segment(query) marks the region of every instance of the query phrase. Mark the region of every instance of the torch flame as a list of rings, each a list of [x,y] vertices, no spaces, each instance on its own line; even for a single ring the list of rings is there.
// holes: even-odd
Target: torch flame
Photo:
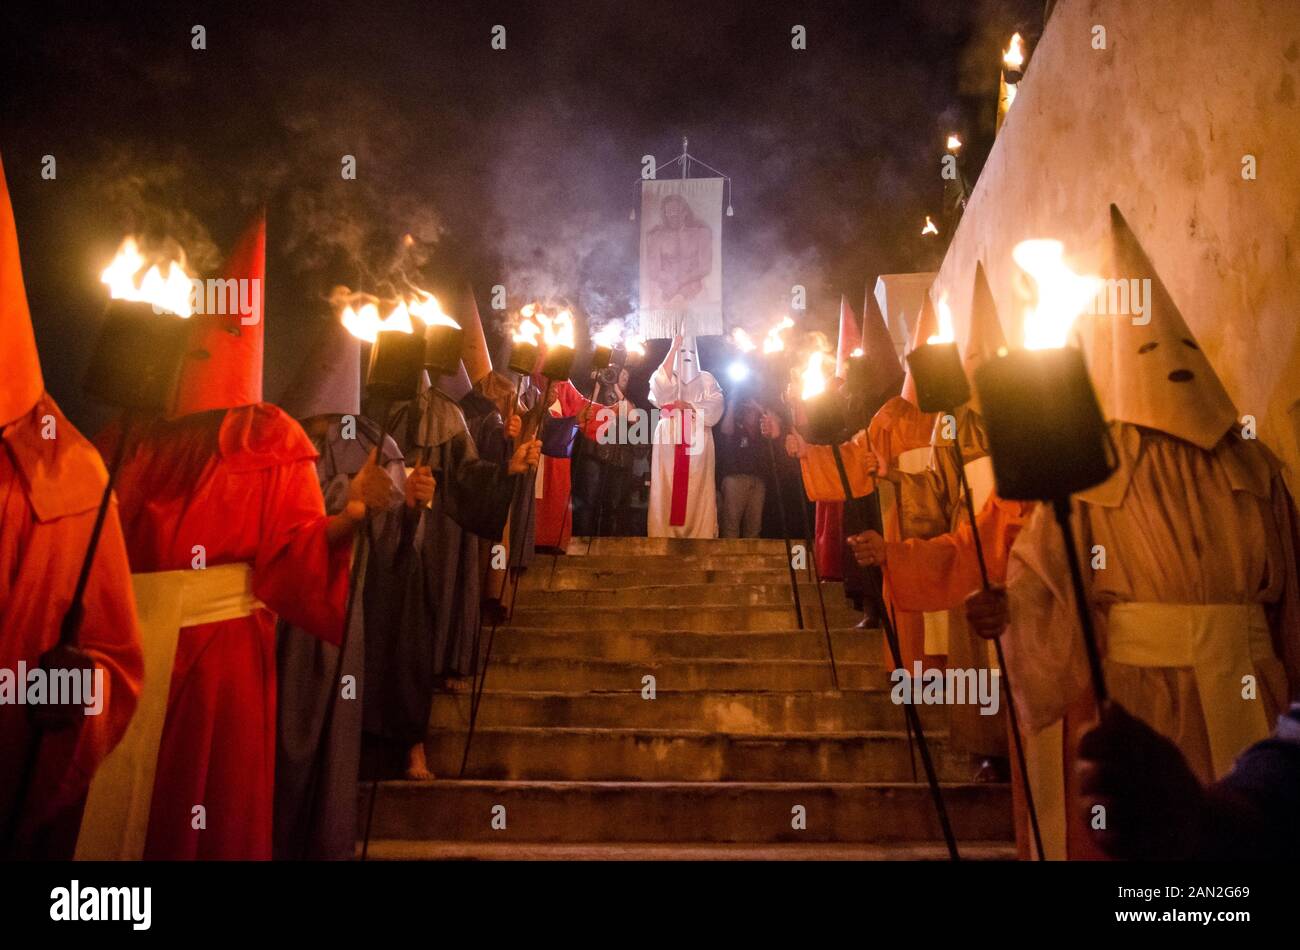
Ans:
[[[441,325],[459,328],[459,324],[442,310],[439,302],[434,295],[415,288],[414,294],[401,304],[409,313],[419,317],[426,326]]]
[[[862,347],[858,347],[853,349],[850,355],[850,358],[860,358],[864,355],[864,351]]]
[[[827,383],[826,375],[823,369],[825,354],[819,351],[815,351],[810,354],[802,374],[802,399],[806,401],[819,395],[825,391]]]
[[[187,318],[192,315],[192,279],[185,271],[183,261],[165,261],[165,273],[156,263],[145,270],[146,260],[133,237],[128,236],[123,241],[115,257],[101,273],[100,281],[109,287],[110,298],[151,304],[156,308]]]
[[[784,351],[785,345],[782,334],[785,330],[794,327],[794,321],[786,314],[773,328],[768,331],[763,344],[763,354],[769,354]]]
[[[621,324],[616,322],[610,322],[598,330],[592,337],[592,341],[595,346],[604,347],[612,350],[618,347],[623,328]]]
[[[732,342],[740,351],[746,353],[751,352],[756,349],[756,345],[746,331],[743,328],[735,327],[732,333]]]
[[[952,313],[948,303],[948,295],[945,291],[935,305],[938,325],[938,332],[927,338],[927,344],[952,343],[955,339]]]
[[[1024,345],[1026,349],[1060,348],[1065,345],[1075,320],[1095,297],[1102,284],[1101,278],[1093,275],[1081,275],[1073,271],[1065,261],[1063,243],[1053,240],[1028,240],[1017,244],[1012,253],[1014,261],[1033,281],[1036,287],[1036,301],[1026,309],[1023,326]]]
[[[961,149],[963,143],[957,134],[953,133],[948,135],[946,143],[947,150],[954,153]]]
[[[922,236],[930,234],[939,234],[938,229],[929,215],[926,215],[925,224],[921,233]]]
[[[350,303],[344,306],[341,315],[341,323],[352,335],[363,341],[374,343],[380,331],[397,331],[407,333],[413,332],[413,326],[408,312],[404,304],[400,304],[391,311],[387,317],[380,318],[378,303],[369,300],[357,307]]]
[[[624,349],[628,355],[645,356],[644,340],[642,336],[638,334],[629,334],[624,341]]]
[[[531,312],[525,313],[526,307],[521,312],[521,319],[511,339],[516,343],[537,345],[541,330],[541,326],[531,318]]]
[[[573,349],[575,345],[575,330],[573,316],[568,310],[562,310],[553,318],[541,313],[537,314],[542,326],[544,340],[547,346],[558,346]]]
[[[1003,65],[1009,71],[1019,71],[1024,64],[1025,58],[1022,37],[1017,31],[1011,38],[1007,49],[1003,51]]]

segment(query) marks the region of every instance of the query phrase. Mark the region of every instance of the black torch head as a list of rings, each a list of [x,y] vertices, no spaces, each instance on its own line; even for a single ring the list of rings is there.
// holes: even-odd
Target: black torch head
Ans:
[[[521,375],[530,375],[536,370],[539,352],[538,346],[534,343],[516,340],[512,344],[508,366],[511,371]]]
[[[918,346],[906,356],[915,384],[919,408],[926,413],[952,410],[969,400],[971,392],[956,343],[929,343]]]
[[[975,380],[989,440],[998,495],[1009,500],[1058,500],[1101,483],[1114,471],[1115,463],[1107,428],[1080,351],[1073,348],[1017,351],[988,361],[976,371]]]
[[[575,354],[573,347],[554,345],[549,348],[543,361],[541,372],[547,379],[556,382],[569,378],[571,372]]]
[[[864,396],[869,394],[871,390],[871,369],[864,354],[850,356],[847,361],[847,366],[845,378],[845,388],[848,394],[855,396]]]
[[[189,337],[188,321],[174,314],[156,311],[152,304],[134,301],[112,300],[109,304],[83,384],[86,393],[104,403],[118,408],[142,412],[162,412],[168,409]]]
[[[840,393],[828,390],[804,401],[804,409],[807,419],[805,438],[809,443],[823,445],[840,443],[846,438],[845,407],[843,398]]]
[[[613,358],[614,352],[613,347],[598,344],[594,346],[591,363],[592,370],[598,372],[605,369],[610,366]]]
[[[461,327],[443,324],[430,324],[425,331],[425,355],[424,364],[432,379],[456,373],[461,360],[464,337],[464,333]]]
[[[379,332],[372,346],[366,382],[368,398],[389,402],[405,401],[417,397],[420,377],[425,365],[426,341],[423,335],[392,330]]]

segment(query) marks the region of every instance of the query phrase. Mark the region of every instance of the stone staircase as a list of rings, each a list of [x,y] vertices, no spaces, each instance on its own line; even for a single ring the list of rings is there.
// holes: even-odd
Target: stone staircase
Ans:
[[[540,557],[524,577],[511,626],[498,629],[466,778],[457,780],[469,717],[469,695],[439,695],[434,705],[426,751],[437,781],[380,783],[369,851],[370,859],[451,858],[747,859],[752,858],[944,858],[946,852],[918,758],[914,771],[901,709],[890,702],[880,631],[858,631],[839,584],[823,585],[842,690],[833,690],[815,588],[800,572],[805,629],[798,629],[780,540],[575,539],[565,557]],[[969,784],[967,764],[946,754],[946,713],[941,706],[920,709],[944,785],[945,799],[965,857],[1013,857],[1008,786]],[[654,677],[654,699],[643,697],[647,677]],[[807,827],[791,826],[800,805]]]

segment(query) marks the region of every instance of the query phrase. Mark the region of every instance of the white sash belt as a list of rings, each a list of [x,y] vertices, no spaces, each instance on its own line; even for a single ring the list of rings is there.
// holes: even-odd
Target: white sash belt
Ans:
[[[1154,603],[1117,603],[1110,607],[1107,624],[1107,658],[1113,662],[1137,667],[1192,668],[1204,716],[1215,777],[1226,775],[1240,751],[1271,734],[1270,724],[1258,691],[1253,699],[1243,698],[1243,676],[1258,677],[1257,661],[1266,662],[1275,658],[1266,617],[1260,604],[1185,605]]]
[[[139,860],[144,853],[158,753],[167,710],[172,672],[181,628],[245,617],[264,606],[252,593],[252,566],[243,562],[196,570],[176,570],[132,575],[143,653],[144,675],[136,710],[120,743],[101,764],[90,786],[75,857],[84,860]]]

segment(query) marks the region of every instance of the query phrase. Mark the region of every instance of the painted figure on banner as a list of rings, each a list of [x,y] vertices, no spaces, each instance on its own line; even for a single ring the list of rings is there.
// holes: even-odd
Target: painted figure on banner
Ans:
[[[699,296],[712,269],[712,228],[696,217],[685,197],[679,194],[670,194],[661,203],[661,220],[647,234],[650,273],[654,286],[654,306],[683,309]]]

